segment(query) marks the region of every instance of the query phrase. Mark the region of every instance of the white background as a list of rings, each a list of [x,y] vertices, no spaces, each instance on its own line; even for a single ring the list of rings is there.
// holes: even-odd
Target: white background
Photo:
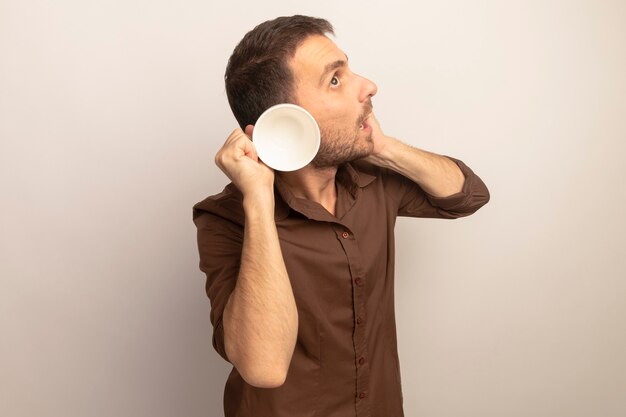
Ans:
[[[213,156],[236,124],[226,101],[222,74],[235,44],[256,24],[280,15],[304,14],[328,18],[335,27],[337,45],[349,54],[352,69],[376,82],[380,90],[373,103],[384,132],[422,149],[456,157],[467,163],[488,185],[492,201],[473,216],[458,220],[400,219],[397,228],[396,297],[405,412],[408,417],[621,417],[626,415],[626,290],[624,154],[626,150],[626,7],[625,1],[337,1],[318,0],[297,7],[291,2],[87,0],[42,1],[0,0],[0,416],[198,417],[222,415],[223,387],[230,367],[211,348],[210,306],[198,260],[191,206],[222,189],[228,180],[213,163]]]

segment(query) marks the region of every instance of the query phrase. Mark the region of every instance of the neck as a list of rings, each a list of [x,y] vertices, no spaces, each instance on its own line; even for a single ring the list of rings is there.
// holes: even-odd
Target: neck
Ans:
[[[335,182],[337,167],[320,168],[316,168],[308,164],[307,166],[297,171],[285,172],[277,172],[281,179],[289,188],[295,197],[309,200],[321,204],[325,209],[335,216],[335,208],[337,196],[337,192]]]

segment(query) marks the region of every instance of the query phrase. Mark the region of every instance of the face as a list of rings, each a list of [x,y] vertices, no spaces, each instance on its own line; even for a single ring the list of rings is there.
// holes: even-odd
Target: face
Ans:
[[[367,156],[373,151],[372,130],[366,121],[373,108],[371,98],[377,91],[376,84],[351,71],[348,64],[348,58],[327,36],[311,36],[300,45],[290,63],[295,77],[294,91],[297,104],[308,110],[316,120],[319,126],[321,135],[321,144],[317,155],[311,164],[318,168],[335,166]]]

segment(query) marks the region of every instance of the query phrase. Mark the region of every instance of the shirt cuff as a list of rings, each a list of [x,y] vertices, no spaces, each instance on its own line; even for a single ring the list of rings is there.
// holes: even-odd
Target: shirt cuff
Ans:
[[[464,183],[461,191],[458,192],[449,196],[441,197],[434,196],[426,193],[427,198],[432,205],[447,210],[457,210],[465,207],[471,205],[472,192],[475,186],[476,180],[476,176],[471,169],[460,160],[443,154],[443,156],[455,162],[462,172],[464,176]]]

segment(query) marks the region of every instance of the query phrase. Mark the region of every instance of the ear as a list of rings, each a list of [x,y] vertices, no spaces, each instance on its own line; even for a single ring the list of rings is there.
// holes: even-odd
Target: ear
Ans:
[[[245,127],[245,133],[251,140],[252,138],[254,126],[250,124]]]

